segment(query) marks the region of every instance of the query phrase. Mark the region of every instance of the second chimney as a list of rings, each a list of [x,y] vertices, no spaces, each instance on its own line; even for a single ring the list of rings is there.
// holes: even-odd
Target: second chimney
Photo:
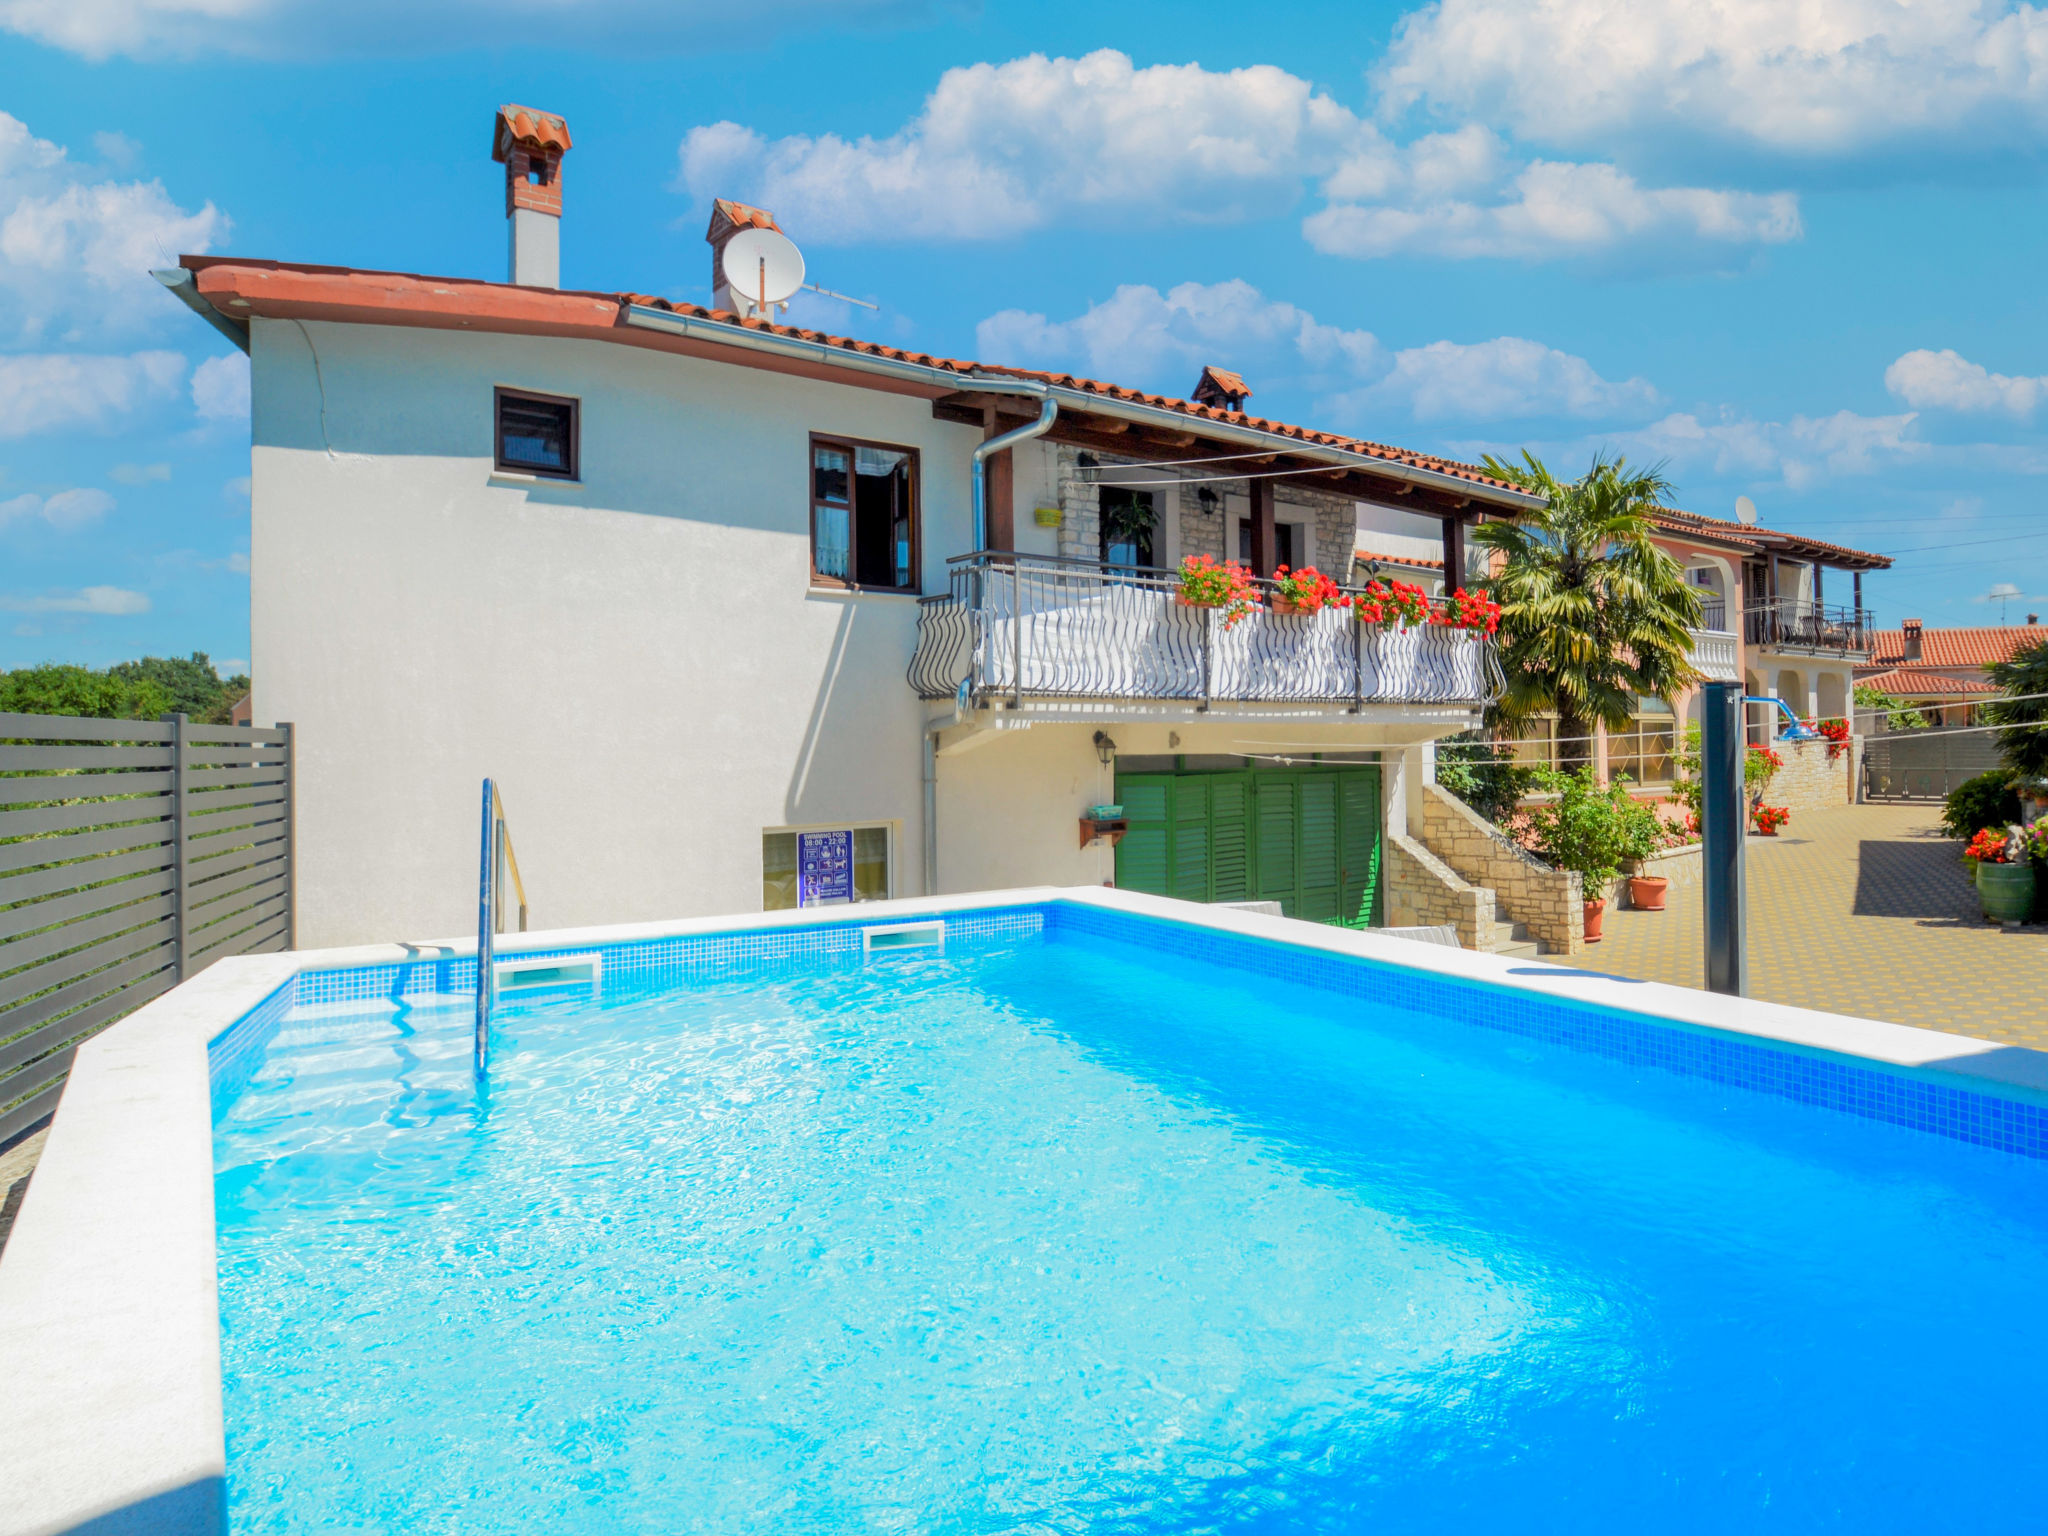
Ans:
[[[1902,660],[1917,661],[1922,658],[1922,642],[1923,628],[1922,621],[1917,618],[1904,619],[1902,627],[1903,649]]]
[[[572,144],[564,118],[508,103],[497,111],[492,158],[506,166],[506,212],[509,228],[509,282],[518,285],[552,288],[560,287],[559,225],[562,211],[561,160]]]

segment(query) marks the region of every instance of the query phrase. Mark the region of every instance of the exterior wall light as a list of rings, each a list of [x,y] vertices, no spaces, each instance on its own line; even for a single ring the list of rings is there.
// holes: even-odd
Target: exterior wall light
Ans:
[[[1103,731],[1098,730],[1094,733],[1093,740],[1100,762],[1106,767],[1113,762],[1117,748],[1116,743]]]

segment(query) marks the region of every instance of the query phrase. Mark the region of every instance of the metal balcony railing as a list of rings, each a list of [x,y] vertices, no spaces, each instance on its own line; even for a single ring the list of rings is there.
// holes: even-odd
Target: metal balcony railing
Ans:
[[[1747,605],[1744,611],[1744,643],[1766,649],[1809,651],[1846,654],[1868,654],[1872,645],[1873,616],[1867,609],[1827,606],[1783,597],[1775,601],[1765,600]]]
[[[1446,626],[1387,629],[1359,624],[1347,607],[1287,616],[1256,608],[1230,626],[1216,609],[1182,605],[1176,572],[1109,567],[1097,562],[983,551],[951,560],[950,592],[920,599],[917,646],[907,678],[923,699],[957,697],[963,686],[974,701],[1022,704],[1026,699],[1185,700],[1207,709],[1212,703],[1321,704],[1358,710],[1369,704],[1485,705],[1505,688],[1494,645],[1482,636]]]
[[[1697,628],[1702,631],[1720,633],[1729,633],[1727,622],[1725,601],[1719,597],[1702,599],[1700,603],[1700,622]]]

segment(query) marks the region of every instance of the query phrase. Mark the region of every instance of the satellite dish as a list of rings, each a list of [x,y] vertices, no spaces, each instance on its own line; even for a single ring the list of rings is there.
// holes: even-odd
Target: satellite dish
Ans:
[[[1757,523],[1758,514],[1756,506],[1752,499],[1745,495],[1736,498],[1735,509],[1737,520],[1744,525],[1753,526]]]
[[[722,258],[722,272],[735,298],[760,308],[787,301],[803,286],[806,264],[794,243],[778,231],[755,227],[740,230],[725,245]]]

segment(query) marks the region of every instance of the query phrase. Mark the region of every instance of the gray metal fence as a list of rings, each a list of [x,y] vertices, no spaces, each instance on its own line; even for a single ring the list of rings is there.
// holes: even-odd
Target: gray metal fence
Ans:
[[[292,947],[292,730],[200,725],[179,715],[151,723],[0,713],[0,1144],[53,1110],[77,1045],[222,956]]]
[[[1999,766],[2001,759],[1992,733],[1944,734],[1937,729],[1926,732],[1873,732],[1864,738],[1863,755],[1864,794],[1869,799],[1941,799],[1965,780]]]

